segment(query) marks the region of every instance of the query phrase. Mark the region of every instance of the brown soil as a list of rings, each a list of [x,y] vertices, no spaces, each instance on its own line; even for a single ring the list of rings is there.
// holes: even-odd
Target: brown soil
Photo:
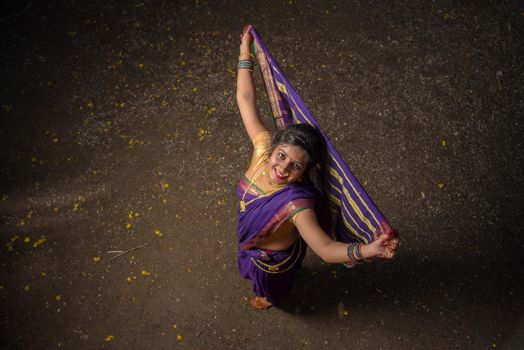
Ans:
[[[178,347],[192,349],[453,349],[517,348],[523,336],[522,188],[523,33],[524,9],[517,2],[503,1],[459,5],[454,1],[314,1],[194,1],[6,1],[0,19],[1,56],[0,207],[0,321],[2,349],[170,349]],[[391,262],[380,261],[350,270],[323,263],[310,252],[285,309],[254,310],[250,305],[251,287],[236,271],[235,218],[236,214],[235,185],[249,158],[250,147],[235,105],[235,70],[240,29],[248,22],[255,26],[289,78],[377,204],[400,231],[404,242],[398,258]],[[270,114],[259,85],[261,110]],[[109,252],[132,250],[118,257]]]

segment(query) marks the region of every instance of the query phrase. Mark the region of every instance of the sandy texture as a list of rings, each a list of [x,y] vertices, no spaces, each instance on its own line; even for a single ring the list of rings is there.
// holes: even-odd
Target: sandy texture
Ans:
[[[1,54],[0,209],[0,323],[2,348],[17,349],[337,349],[464,349],[517,348],[523,333],[522,197],[523,193],[523,7],[509,1],[460,2],[452,1],[286,1],[59,1],[5,2],[0,21]],[[240,279],[236,267],[235,220],[236,211],[235,186],[250,157],[250,146],[235,104],[235,80],[239,33],[246,22],[257,28],[275,58],[377,204],[402,234],[402,250],[394,262],[377,261],[351,270],[323,263],[310,251],[287,308],[256,311],[249,306],[250,283]],[[269,114],[258,74],[260,109]],[[110,261],[112,252],[138,248]]]

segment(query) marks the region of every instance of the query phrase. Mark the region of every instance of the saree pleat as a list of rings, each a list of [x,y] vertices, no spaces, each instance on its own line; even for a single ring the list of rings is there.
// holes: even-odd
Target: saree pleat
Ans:
[[[277,128],[281,129],[293,124],[304,123],[310,124],[319,130],[324,139],[327,150],[327,156],[324,163],[324,170],[323,187],[325,196],[329,202],[332,221],[331,226],[335,231],[329,233],[339,241],[348,242],[359,242],[368,243],[374,240],[380,234],[392,231],[391,226],[358,181],[315,119],[308,110],[298,94],[284,75],[266,47],[257,31],[252,27],[251,32],[254,39],[252,47],[260,68],[267,93],[274,120]]]
[[[306,181],[291,184],[268,196],[253,194],[246,191],[250,187],[246,178],[242,177],[236,192],[238,200],[245,198],[249,202],[244,208],[238,207],[237,235],[238,243],[238,266],[241,277],[252,280],[254,294],[258,296],[265,297],[274,305],[279,305],[284,296],[288,294],[292,287],[295,274],[300,268],[306,252],[306,244],[299,236],[294,244],[286,250],[278,251],[258,248],[255,246],[276,231],[281,225],[290,220],[293,215],[302,210],[315,208],[315,201],[319,194],[312,184]]]

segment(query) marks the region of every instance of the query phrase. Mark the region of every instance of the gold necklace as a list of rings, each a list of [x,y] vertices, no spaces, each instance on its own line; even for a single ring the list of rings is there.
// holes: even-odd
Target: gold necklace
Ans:
[[[282,188],[286,185],[282,185],[278,186],[272,190],[267,192],[263,195],[256,197],[252,199],[247,202],[245,202],[245,197],[250,188],[263,176],[267,174],[265,170],[261,172],[261,173],[253,182],[249,180],[250,184],[249,185],[244,192],[241,200],[240,201],[240,209],[243,213],[246,209],[246,206],[251,203],[258,199],[266,197],[276,192]]]

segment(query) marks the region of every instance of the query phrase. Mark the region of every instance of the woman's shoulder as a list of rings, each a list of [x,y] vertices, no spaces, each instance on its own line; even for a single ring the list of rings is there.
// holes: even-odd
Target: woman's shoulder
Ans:
[[[265,130],[257,134],[253,137],[252,142],[255,148],[256,149],[262,147],[270,148],[271,146],[271,135],[269,131]]]
[[[271,151],[271,136],[269,131],[264,131],[259,133],[253,137],[252,141],[254,146],[252,158],[246,174],[249,177],[253,177],[253,176],[261,166],[269,158]]]

